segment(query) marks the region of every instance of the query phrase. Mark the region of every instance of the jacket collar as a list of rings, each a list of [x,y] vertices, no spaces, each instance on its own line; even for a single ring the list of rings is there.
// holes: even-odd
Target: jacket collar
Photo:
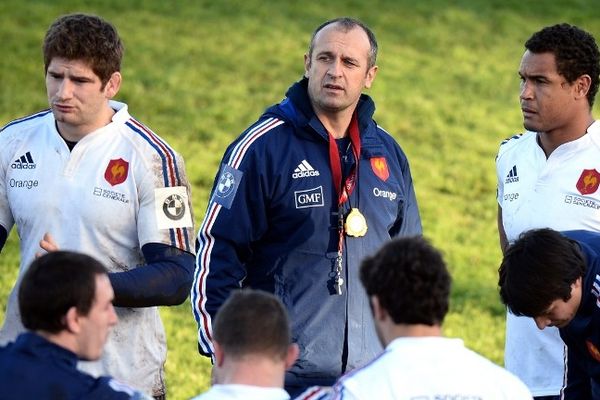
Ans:
[[[323,125],[314,112],[307,93],[308,79],[304,77],[302,79],[291,86],[286,93],[286,99],[280,104],[280,108],[288,118],[292,119],[294,123],[300,126],[309,126],[317,133],[325,139],[329,137]],[[363,137],[369,134],[375,107],[373,100],[367,94],[361,94],[357,107],[357,111],[360,132]]]

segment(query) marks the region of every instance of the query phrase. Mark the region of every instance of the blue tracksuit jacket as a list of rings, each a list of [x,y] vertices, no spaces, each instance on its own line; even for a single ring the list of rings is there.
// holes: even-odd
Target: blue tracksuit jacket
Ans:
[[[219,307],[234,288],[250,287],[274,293],[284,302],[292,322],[293,340],[300,346],[300,357],[286,376],[286,388],[291,392],[316,384],[330,385],[345,371],[362,365],[382,351],[374,329],[368,299],[358,277],[359,262],[393,236],[421,234],[421,224],[407,158],[394,139],[373,121],[374,103],[368,96],[362,94],[357,109],[362,148],[355,188],[344,208],[358,207],[367,219],[368,229],[364,238],[345,237],[343,255],[345,280],[343,295],[336,295],[333,284],[338,241],[338,208],[329,159],[328,134],[312,110],[307,93],[307,80],[303,79],[292,86],[281,103],[271,107],[226,150],[198,236],[197,265],[191,297],[195,318],[199,325],[199,350],[206,355],[212,354],[211,321]],[[342,169],[348,172],[355,163],[352,148],[341,148]]]
[[[600,234],[586,231],[568,231],[562,233],[578,242],[585,257],[587,267],[585,276],[583,280],[581,303],[574,318],[566,327],[559,329],[561,337],[567,346],[567,374],[566,387],[564,388],[565,400],[576,399],[600,399],[600,248]]]
[[[137,400],[150,398],[108,377],[95,378],[77,369],[78,358],[74,353],[49,341],[34,333],[23,333],[17,337],[16,341],[0,348],[0,400],[78,400],[82,399],[91,400]]]

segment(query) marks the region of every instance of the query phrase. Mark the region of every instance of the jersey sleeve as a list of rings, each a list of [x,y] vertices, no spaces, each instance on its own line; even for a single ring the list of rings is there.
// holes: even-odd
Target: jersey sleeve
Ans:
[[[260,139],[261,132],[269,128],[269,119],[258,123],[249,129],[230,145],[226,152],[217,175],[215,179],[206,213],[197,236],[197,246],[196,267],[191,294],[193,313],[198,325],[199,353],[209,356],[213,353],[212,342],[212,319],[220,306],[227,298],[232,290],[240,288],[247,274],[246,263],[252,255],[252,244],[260,239],[267,227],[267,218],[268,196],[265,192],[265,166],[264,157],[259,156],[256,141]]]
[[[139,210],[137,218],[137,227],[140,246],[150,243],[162,243],[179,249],[194,254],[193,239],[194,235],[193,216],[190,187],[186,174],[183,158],[157,136],[148,134],[152,141],[153,146],[145,156],[146,163],[139,172],[142,177],[138,185],[139,201]]]

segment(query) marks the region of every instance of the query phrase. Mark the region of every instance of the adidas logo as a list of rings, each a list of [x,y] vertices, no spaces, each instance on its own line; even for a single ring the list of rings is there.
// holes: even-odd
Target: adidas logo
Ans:
[[[314,176],[318,176],[320,175],[319,171],[314,169],[306,160],[303,160],[294,171],[291,178],[295,179]]]
[[[519,180],[519,178],[517,174],[517,169],[516,165],[514,165],[507,175],[505,180],[505,184],[518,182]]]
[[[23,155],[19,158],[14,161],[11,165],[12,170],[13,169],[34,169],[36,168],[36,164],[34,162],[30,152],[28,151]]]

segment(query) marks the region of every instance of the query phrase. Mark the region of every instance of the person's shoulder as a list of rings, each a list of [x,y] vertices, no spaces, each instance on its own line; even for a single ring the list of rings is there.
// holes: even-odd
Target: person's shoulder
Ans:
[[[501,141],[499,147],[497,157],[498,155],[498,159],[506,154],[511,154],[518,151],[518,154],[523,154],[523,149],[536,143],[536,139],[537,133],[528,131],[525,132],[513,135]]]
[[[46,124],[51,120],[53,121],[53,116],[51,110],[47,109],[10,121],[0,128],[0,138],[14,135],[18,135],[29,130],[32,130],[41,125]]]
[[[499,145],[500,151],[509,149],[518,146],[523,146],[527,145],[530,141],[536,137],[537,133],[529,131],[524,132],[515,134],[502,140]]]
[[[298,396],[293,399],[296,400],[325,400],[333,398],[333,389],[330,387],[314,386],[307,389]]]
[[[85,398],[90,400],[110,398],[116,400],[152,400],[152,398],[128,385],[121,382],[111,377],[105,376],[96,379],[96,383],[95,384]]]

